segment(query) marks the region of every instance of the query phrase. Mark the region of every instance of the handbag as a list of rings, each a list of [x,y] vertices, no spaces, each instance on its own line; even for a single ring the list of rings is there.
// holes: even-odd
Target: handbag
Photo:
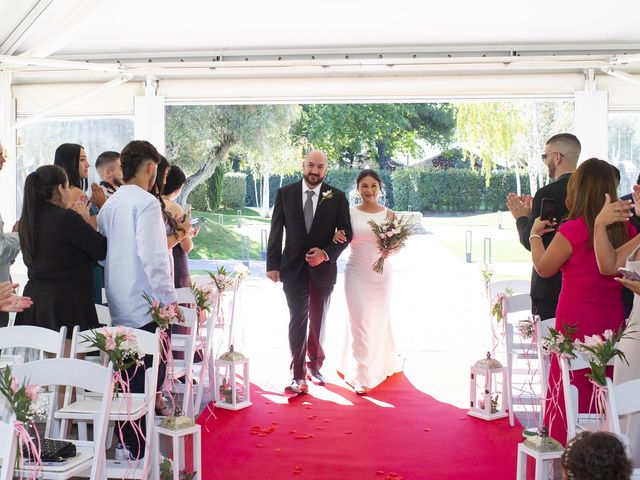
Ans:
[[[67,441],[42,438],[40,442],[41,451],[40,452],[41,462],[61,462],[68,458],[76,456],[76,446],[72,443]],[[34,459],[29,453],[26,445],[23,445],[23,454],[24,458],[33,461]],[[33,442],[37,444],[37,441]]]

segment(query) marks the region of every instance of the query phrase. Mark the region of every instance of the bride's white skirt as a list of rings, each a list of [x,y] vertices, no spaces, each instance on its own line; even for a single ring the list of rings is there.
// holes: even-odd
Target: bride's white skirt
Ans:
[[[340,368],[345,377],[345,381],[354,387],[361,386],[372,388],[380,384],[390,375],[402,370],[402,361],[397,353],[391,327],[390,308],[392,285],[392,267],[389,260],[385,261],[383,274],[372,272],[371,263],[366,259],[360,262],[352,256],[347,264],[344,275],[345,297],[349,318],[346,326],[344,352]]]

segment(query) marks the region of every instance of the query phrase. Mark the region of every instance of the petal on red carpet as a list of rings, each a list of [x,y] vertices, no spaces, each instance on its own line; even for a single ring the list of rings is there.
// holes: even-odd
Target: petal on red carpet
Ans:
[[[239,411],[215,409],[215,419],[206,409],[198,421],[203,427],[203,479],[284,479],[288,478],[337,479],[511,479],[515,476],[517,443],[522,441],[520,426],[510,427],[506,418],[489,422],[467,416],[466,411],[439,401],[416,389],[402,373],[391,377],[366,397],[360,397],[344,386],[329,384],[325,387],[311,386],[310,394],[289,399],[278,392],[268,392],[254,386],[252,392],[253,406]]]

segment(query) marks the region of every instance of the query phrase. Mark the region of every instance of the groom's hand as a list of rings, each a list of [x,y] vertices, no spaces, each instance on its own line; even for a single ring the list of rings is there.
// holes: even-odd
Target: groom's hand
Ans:
[[[305,259],[310,266],[314,267],[328,260],[328,256],[325,251],[316,247],[314,247],[309,250],[305,256]]]
[[[276,283],[280,281],[280,272],[278,271],[267,271],[266,273],[266,277]]]

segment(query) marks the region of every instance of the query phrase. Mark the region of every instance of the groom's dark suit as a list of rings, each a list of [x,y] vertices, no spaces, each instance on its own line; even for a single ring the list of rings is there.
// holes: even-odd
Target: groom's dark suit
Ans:
[[[320,370],[325,357],[322,347],[324,318],[329,305],[330,296],[337,277],[336,260],[346,247],[352,236],[348,202],[344,193],[323,182],[312,223],[308,234],[305,225],[303,207],[302,181],[278,189],[273,211],[267,251],[267,271],[279,271],[290,312],[289,339],[292,356],[291,368],[294,379],[302,380],[306,378],[305,355],[309,355],[309,367],[313,373]],[[314,246],[327,252],[328,260],[314,267],[310,266],[305,260],[306,253]],[[335,244],[332,240],[337,228],[346,231],[347,243]],[[283,229],[286,230],[286,237],[284,249],[282,249]],[[309,322],[309,330],[307,338],[307,326]]]

